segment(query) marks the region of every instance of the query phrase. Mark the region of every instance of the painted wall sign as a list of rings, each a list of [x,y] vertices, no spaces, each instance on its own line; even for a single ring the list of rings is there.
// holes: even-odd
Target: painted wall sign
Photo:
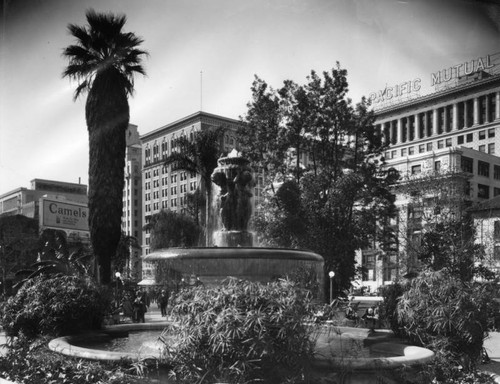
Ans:
[[[77,203],[58,200],[53,200],[45,198],[40,198],[40,228],[48,228],[78,231],[88,231],[88,209],[87,205]]]
[[[491,59],[490,55],[487,55],[486,58],[480,58],[459,64],[439,71],[431,75],[431,86],[435,86],[440,84],[444,82],[448,82],[461,76],[466,75],[470,75],[477,72],[483,71],[486,69],[492,68],[495,65],[491,63]]]

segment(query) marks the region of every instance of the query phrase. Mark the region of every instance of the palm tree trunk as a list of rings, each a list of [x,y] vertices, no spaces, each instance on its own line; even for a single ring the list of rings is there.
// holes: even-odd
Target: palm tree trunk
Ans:
[[[111,282],[111,258],[115,253],[121,236],[122,198],[124,182],[124,175],[126,140],[125,134],[129,121],[129,109],[127,97],[123,87],[115,70],[111,69],[103,73],[98,73],[88,96],[86,106],[86,117],[89,134],[89,224],[92,248],[97,258],[99,282],[106,285]]]

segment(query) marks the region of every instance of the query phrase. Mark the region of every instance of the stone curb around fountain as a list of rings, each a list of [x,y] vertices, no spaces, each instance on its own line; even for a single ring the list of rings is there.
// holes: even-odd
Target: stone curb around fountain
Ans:
[[[121,361],[119,360],[141,361],[147,359],[157,359],[158,356],[142,354],[135,352],[121,352],[107,351],[76,346],[73,343],[83,340],[89,340],[98,337],[108,337],[113,335],[117,335],[131,331],[138,331],[163,330],[168,323],[167,321],[150,323],[137,323],[113,325],[104,327],[102,331],[91,332],[80,334],[61,337],[51,340],[48,345],[49,349],[55,352],[68,356],[82,358],[92,360]]]

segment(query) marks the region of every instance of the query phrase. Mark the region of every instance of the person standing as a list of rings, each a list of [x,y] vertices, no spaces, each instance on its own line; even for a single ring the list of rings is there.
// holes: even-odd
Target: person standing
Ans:
[[[138,295],[134,301],[133,304],[133,308],[134,322],[140,322],[144,323],[145,322],[145,318],[146,306],[140,295]]]
[[[162,317],[166,317],[167,313],[167,309],[169,296],[168,292],[164,289],[163,289],[160,294],[159,298],[158,299],[160,307]]]

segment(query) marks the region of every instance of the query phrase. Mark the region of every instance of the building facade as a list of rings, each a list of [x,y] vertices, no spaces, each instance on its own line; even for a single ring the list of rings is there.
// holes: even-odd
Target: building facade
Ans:
[[[480,203],[471,210],[472,215],[476,229],[476,242],[484,246],[485,254],[485,259],[479,262],[487,266],[498,276],[500,273],[500,195],[487,201]]]
[[[164,166],[165,159],[177,148],[176,140],[181,137],[193,138],[195,132],[221,127],[226,130],[222,144],[223,152],[228,152],[237,147],[236,130],[243,124],[238,120],[232,119],[204,112],[198,112],[166,125],[141,136],[142,156],[142,174],[143,206],[142,221],[145,226],[149,222],[152,215],[166,209],[176,212],[183,213],[187,207],[187,194],[196,192],[200,183],[200,175],[192,174],[182,170],[175,170],[170,166]],[[150,245],[151,235],[149,231],[142,231],[142,255],[150,254]],[[143,263],[142,278],[146,280],[152,278],[152,266]]]
[[[133,238],[137,243],[137,247],[129,245],[130,258],[127,260],[124,273],[130,279],[137,281],[141,278],[141,248],[143,220],[142,187],[142,150],[139,133],[136,125],[129,124],[126,134],[126,151],[125,160],[123,200],[122,229],[123,233],[129,238]]]
[[[454,87],[449,87],[431,94],[391,105],[376,111],[375,130],[389,146],[385,155],[386,167],[399,171],[404,182],[434,175],[438,178],[444,175],[462,178],[465,188],[466,198],[472,202],[481,202],[500,195],[500,75],[480,71],[471,75],[457,78]],[[406,252],[406,241],[401,236],[410,237],[414,234],[400,229],[415,219],[416,213],[412,210],[407,197],[396,192],[396,203],[399,213],[392,223],[399,231],[399,250],[391,255],[383,255],[376,249],[359,251],[357,261],[367,273],[357,282],[370,290],[375,290],[380,286],[389,283],[405,272],[398,268]],[[416,226],[413,233],[418,235],[421,227]]]
[[[71,202],[86,204],[88,203],[87,189],[87,185],[76,183],[72,183],[40,179],[32,179],[30,188],[21,187],[0,195],[0,215],[23,215],[32,218],[39,219],[39,199],[45,196],[67,200]]]

